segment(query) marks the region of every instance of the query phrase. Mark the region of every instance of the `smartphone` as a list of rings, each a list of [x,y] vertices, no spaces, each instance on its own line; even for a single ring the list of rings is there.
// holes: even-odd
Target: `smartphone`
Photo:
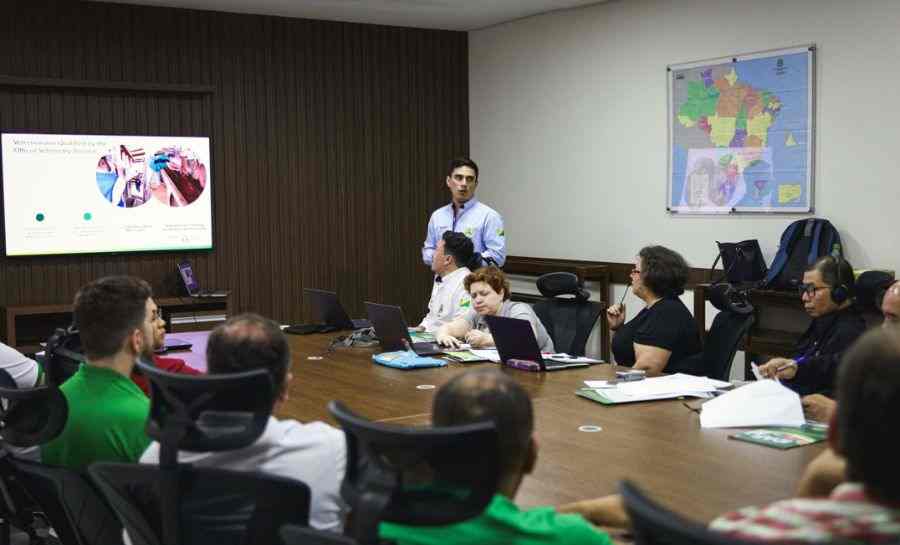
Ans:
[[[635,381],[644,379],[646,376],[646,372],[642,370],[630,370],[626,371],[616,371],[616,375],[619,380],[626,381]]]

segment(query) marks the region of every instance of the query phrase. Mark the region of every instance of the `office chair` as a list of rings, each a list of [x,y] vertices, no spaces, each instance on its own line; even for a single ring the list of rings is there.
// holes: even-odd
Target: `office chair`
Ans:
[[[445,525],[469,519],[481,514],[490,502],[499,486],[499,461],[497,432],[492,422],[440,428],[413,428],[374,423],[357,416],[338,401],[329,403],[329,411],[344,429],[347,441],[347,470],[340,492],[352,511],[345,535],[362,544],[379,544],[378,528],[381,521],[414,526]]]
[[[680,372],[709,377],[714,379],[726,381],[730,379],[731,367],[740,342],[755,322],[753,313],[745,314],[724,310],[717,314],[707,335],[702,352],[683,359],[674,366],[666,370],[671,373]]]
[[[547,330],[554,344],[556,350],[574,356],[584,356],[586,343],[598,318],[605,307],[603,303],[589,301],[590,293],[583,288],[583,284],[575,274],[566,272],[546,273],[538,278],[536,283],[539,291],[545,299],[534,304],[533,309]]]
[[[33,525],[37,517],[45,518],[63,543],[77,545],[121,545],[121,526],[102,497],[84,475],[72,470],[18,459],[6,451],[0,462],[5,502],[13,502],[16,518],[12,518],[13,523],[28,534],[31,540],[38,539]],[[66,399],[57,387],[50,385],[24,389],[10,388],[10,381],[0,380],[0,398],[2,402],[0,421],[3,442],[14,447],[30,447],[44,444],[57,436],[64,429],[68,414]]]
[[[313,529],[313,528],[291,525],[287,525],[282,527],[279,533],[282,545],[357,545],[356,541],[346,536],[333,532]]]
[[[179,450],[203,452],[237,449],[253,444],[264,431],[273,407],[274,391],[268,371],[264,369],[232,374],[194,376],[169,373],[141,361],[137,367],[150,379],[152,399],[146,433],[160,443],[160,462],[158,466],[104,463],[93,464],[88,470],[112,505],[134,545],[192,545],[196,544],[237,545],[276,542],[278,529],[286,523],[308,525],[310,497],[309,487],[299,481],[263,474],[179,465],[176,458]]]
[[[745,541],[710,531],[704,526],[684,518],[664,508],[644,495],[634,484],[628,481],[624,481],[619,484],[619,489],[624,501],[626,511],[630,518],[635,545],[750,545],[755,542]]]

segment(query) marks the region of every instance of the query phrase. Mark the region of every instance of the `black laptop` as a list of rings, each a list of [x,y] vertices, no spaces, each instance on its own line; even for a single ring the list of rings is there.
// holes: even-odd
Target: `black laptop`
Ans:
[[[426,356],[443,354],[445,349],[436,343],[430,342],[413,343],[409,333],[408,325],[399,306],[387,305],[365,302],[368,316],[373,325],[376,334],[380,340],[382,347],[387,351],[407,350],[404,340],[417,355]]]
[[[590,363],[567,361],[563,359],[545,359],[542,355],[529,320],[492,316],[485,316],[488,325],[500,358],[504,363],[511,359],[517,359],[533,361],[537,363],[542,371],[552,371],[570,368],[583,367],[589,367]]]
[[[201,289],[199,282],[193,272],[191,263],[185,260],[178,264],[178,269],[186,291],[192,297],[225,297],[229,295],[229,291],[225,290],[207,290]]]
[[[304,288],[304,294],[311,302],[313,311],[314,319],[326,325],[337,329],[346,330],[352,330],[372,327],[371,321],[364,319],[351,319],[340,302],[335,292],[312,288]]]

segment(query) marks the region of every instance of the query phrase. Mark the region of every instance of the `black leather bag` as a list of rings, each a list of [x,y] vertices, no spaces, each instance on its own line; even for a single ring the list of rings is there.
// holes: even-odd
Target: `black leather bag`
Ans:
[[[718,280],[717,283],[723,280],[735,285],[757,284],[765,280],[767,269],[757,238],[734,243],[716,241],[719,253],[712,267],[713,271],[720,258],[722,261],[724,272],[723,278]]]

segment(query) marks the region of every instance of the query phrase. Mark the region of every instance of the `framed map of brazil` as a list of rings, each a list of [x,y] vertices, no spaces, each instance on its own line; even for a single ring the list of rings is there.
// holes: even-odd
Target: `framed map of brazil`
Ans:
[[[669,156],[667,210],[674,213],[717,214],[740,212],[771,212],[804,213],[813,211],[814,77],[815,46],[798,47],[668,66]]]

